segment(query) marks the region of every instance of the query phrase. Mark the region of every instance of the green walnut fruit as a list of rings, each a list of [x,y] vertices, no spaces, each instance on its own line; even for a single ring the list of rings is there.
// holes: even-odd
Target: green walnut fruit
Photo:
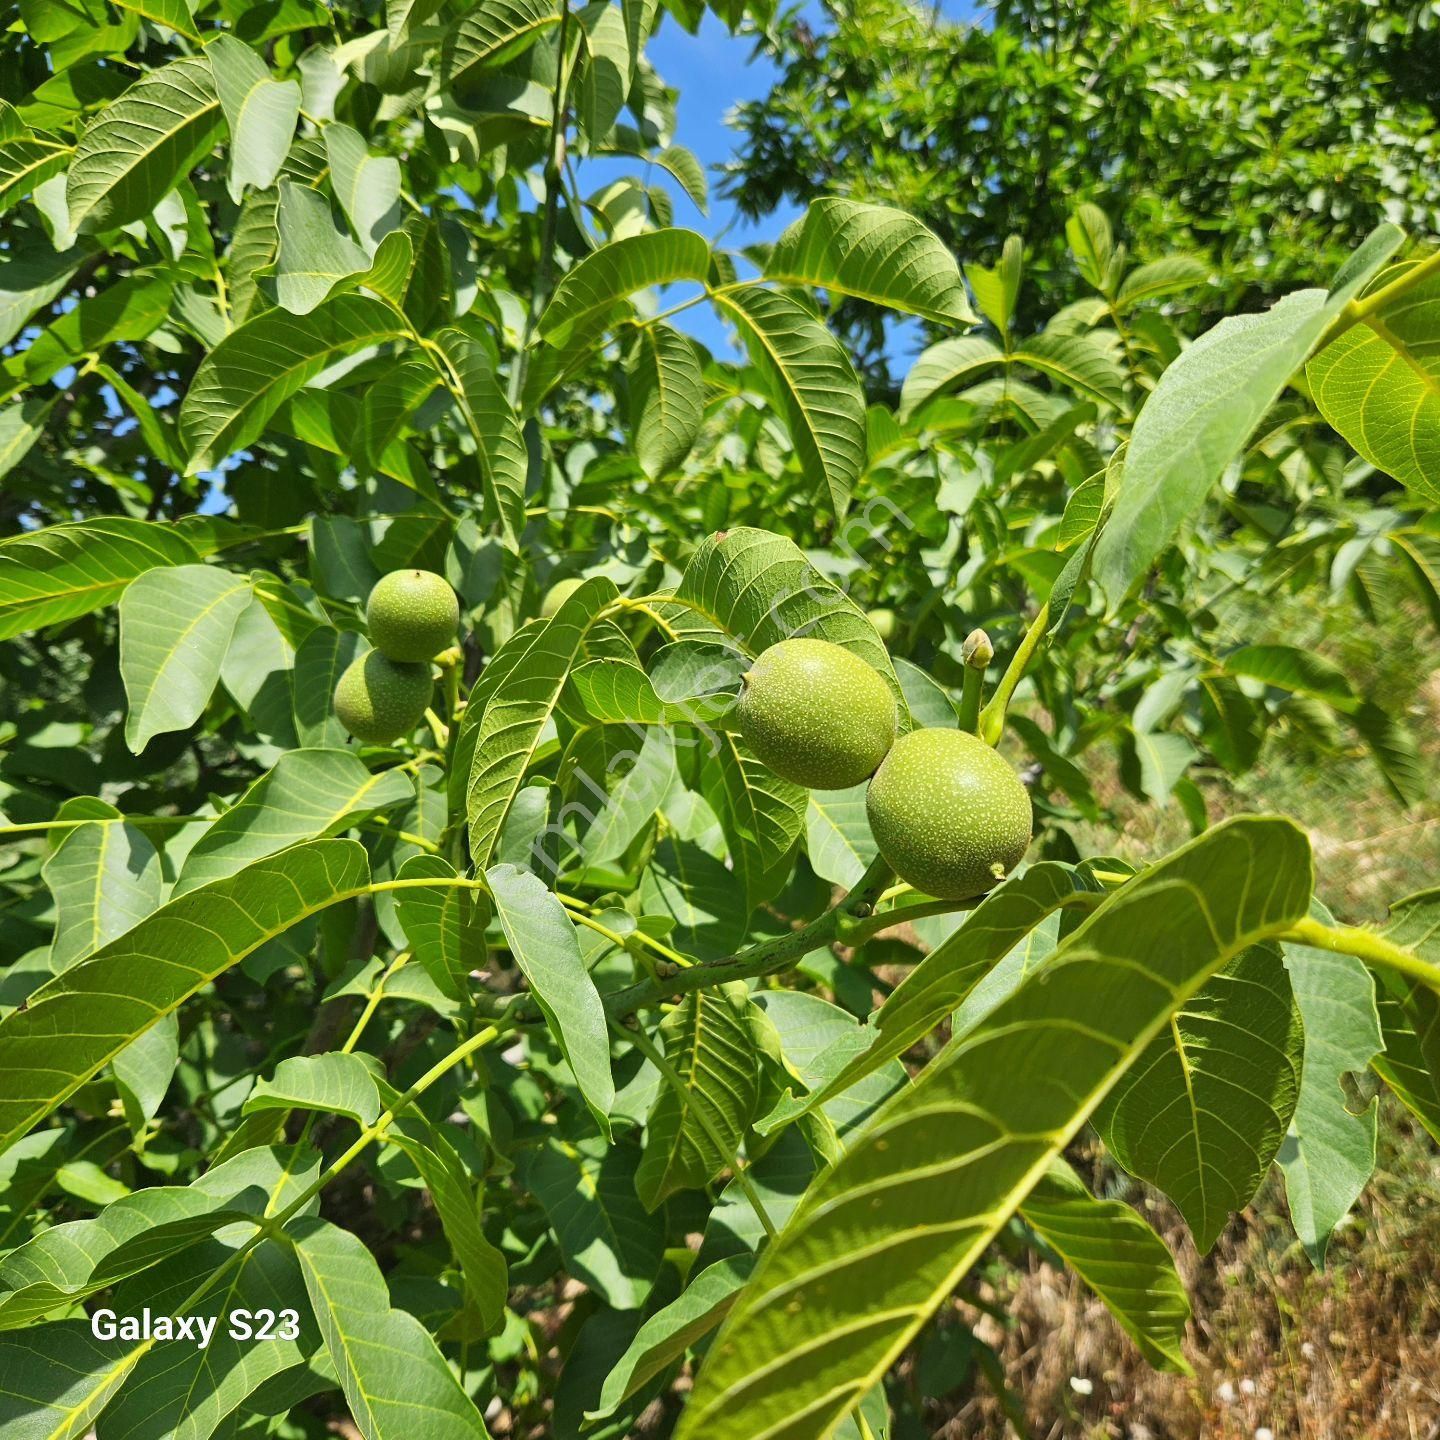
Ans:
[[[429,570],[411,569],[389,572],[372,588],[365,611],[371,643],[391,660],[405,662],[427,662],[454,642],[459,622],[459,606],[455,592],[443,577]]]
[[[432,669],[428,663],[396,661],[373,649],[351,663],[339,679],[334,696],[334,711],[344,728],[360,742],[386,745],[414,730],[430,703],[433,685]]]
[[[887,644],[893,639],[897,628],[897,617],[893,610],[886,608],[881,608],[870,612],[869,618],[874,628],[883,642]]]
[[[561,607],[584,583],[583,577],[572,577],[558,581],[548,590],[543,598],[540,613],[543,619],[552,617]]]
[[[925,893],[946,900],[965,899],[988,891],[1022,859],[1032,836],[1032,814],[1028,792],[1011,766],[978,736],[962,730],[931,728],[912,731],[897,740],[868,788],[866,805],[870,828],[882,856],[903,880]]]
[[[782,641],[763,652],[744,677],[736,711],[740,731],[755,754],[777,775],[809,788],[838,789],[857,785],[873,774],[896,739],[897,711],[894,695],[878,672],[848,650],[821,639],[799,638]]]

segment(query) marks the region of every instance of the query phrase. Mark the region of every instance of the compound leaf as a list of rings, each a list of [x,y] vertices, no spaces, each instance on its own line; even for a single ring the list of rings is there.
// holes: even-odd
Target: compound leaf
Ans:
[[[765,1433],[825,1434],[856,1405],[980,1255],[1096,1106],[1214,974],[1249,947],[1306,915],[1312,868],[1304,834],[1284,820],[1243,816],[1215,828],[1114,892],[1014,993],[960,1037],[850,1139],[845,1155],[811,1187],[760,1263],[713,1342],[676,1431],[677,1440],[750,1440]]]
[[[775,244],[765,268],[765,277],[786,284],[816,286],[839,296],[851,296],[951,326],[976,324],[956,261],[940,239],[921,222],[901,210],[840,198],[827,198],[812,202],[802,218],[789,227]]]
[[[74,964],[31,994],[27,1006],[0,1021],[0,1150],[30,1129],[115,1056],[127,1043],[259,946],[320,909],[363,892],[369,884],[368,859],[362,846],[350,840],[320,840],[297,846],[167,903],[132,929]]]

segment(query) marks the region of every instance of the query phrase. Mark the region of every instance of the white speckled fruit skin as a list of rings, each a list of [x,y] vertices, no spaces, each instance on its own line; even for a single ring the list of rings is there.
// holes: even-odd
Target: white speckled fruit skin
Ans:
[[[391,660],[405,662],[426,662],[453,643],[458,628],[459,606],[455,592],[443,577],[431,571],[411,569],[388,573],[374,586],[367,600],[367,626],[372,644]]]
[[[913,731],[897,740],[867,791],[867,816],[880,853],[902,879],[924,893],[943,899],[964,899],[988,891],[1022,859],[1032,835],[1032,812],[1028,793],[1009,763],[976,736],[965,731],[933,728]]]
[[[433,692],[433,674],[429,663],[396,662],[374,649],[352,661],[340,678],[334,694],[335,715],[350,734],[365,743],[386,744],[412,732],[423,717]]]
[[[736,709],[740,730],[753,752],[777,775],[808,788],[841,789],[861,783],[875,772],[894,742],[898,713],[894,697],[881,675],[853,653],[824,640],[798,638],[779,642],[762,653],[746,676]]]

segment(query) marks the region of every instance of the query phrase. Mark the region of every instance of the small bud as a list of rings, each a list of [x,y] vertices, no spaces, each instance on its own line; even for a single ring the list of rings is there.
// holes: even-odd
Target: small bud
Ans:
[[[961,657],[964,664],[969,668],[982,671],[990,664],[994,656],[993,646],[987,633],[982,629],[975,629],[966,638],[961,647]]]

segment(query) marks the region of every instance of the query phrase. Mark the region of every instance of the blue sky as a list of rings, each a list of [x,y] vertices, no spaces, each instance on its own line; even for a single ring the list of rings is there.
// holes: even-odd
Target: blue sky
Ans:
[[[756,241],[774,239],[800,211],[789,204],[756,222],[746,221],[716,193],[715,166],[731,158],[742,136],[725,125],[725,115],[739,102],[764,96],[781,73],[764,55],[754,56],[755,41],[732,36],[707,8],[697,35],[690,35],[668,15],[647,47],[647,56],[666,83],[679,91],[675,142],[693,151],[705,169],[711,186],[709,214],[704,216],[676,184],[655,171],[651,178],[663,182],[675,201],[675,224],[695,228],[712,240],[723,235],[725,247],[735,249]],[[704,304],[677,316],[675,322],[720,355],[730,352],[727,329]],[[599,159],[585,162],[580,174],[582,192],[590,194],[613,178],[635,173],[635,162]]]
[[[717,196],[715,166],[732,158],[744,136],[725,125],[725,115],[739,102],[765,96],[781,72],[763,55],[754,55],[755,41],[731,35],[707,8],[698,33],[692,37],[668,15],[646,52],[662,79],[679,91],[675,141],[693,151],[706,169],[711,185],[710,214],[703,217],[676,185],[668,185],[675,198],[675,224],[695,228],[713,240],[723,234],[726,248],[736,249],[757,241],[773,240],[801,211],[788,203],[754,223],[739,216],[733,205]],[[734,355],[727,328],[707,305],[700,305],[676,317],[675,322],[720,355]],[[591,161],[581,173],[581,189],[588,193],[615,175],[633,172],[634,163]],[[914,326],[897,326],[890,348],[893,358],[910,357],[916,352]],[[974,15],[975,0],[942,0],[942,12],[953,17]],[[817,4],[807,4],[801,14],[817,29],[827,28],[827,18]]]

